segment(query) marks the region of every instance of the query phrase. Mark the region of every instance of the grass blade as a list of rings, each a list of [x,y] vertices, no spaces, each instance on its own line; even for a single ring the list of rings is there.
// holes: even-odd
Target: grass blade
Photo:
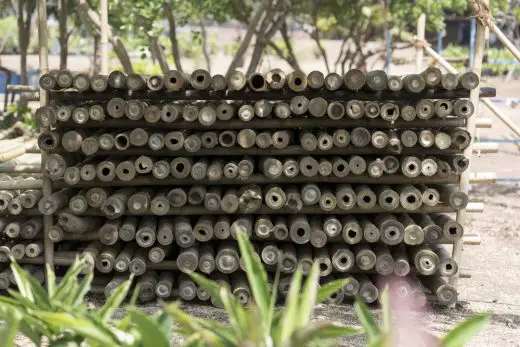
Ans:
[[[299,266],[293,276],[292,280],[287,297],[286,302],[285,310],[284,310],[280,326],[279,326],[281,330],[280,335],[280,339],[279,343],[274,343],[277,345],[281,345],[283,346],[288,344],[293,333],[296,330],[298,319],[300,300],[300,293],[302,277],[302,271]]]
[[[115,289],[109,297],[102,308],[96,313],[96,317],[98,317],[101,322],[106,322],[110,319],[113,314],[121,305],[124,300],[127,296],[132,282],[132,276],[130,279],[124,282]]]
[[[136,309],[132,309],[128,312],[134,324],[134,328],[138,330],[140,334],[141,338],[141,347],[169,347],[169,341],[166,334],[165,335],[160,325],[153,319],[143,313],[136,310]]]
[[[321,303],[325,301],[330,298],[331,295],[337,292],[343,287],[348,284],[351,280],[350,278],[347,278],[343,279],[339,279],[331,281],[323,285],[318,288],[318,293],[316,303]]]
[[[297,326],[298,328],[306,326],[309,322],[311,318],[313,310],[316,304],[319,282],[319,264],[315,261],[312,266],[311,270],[306,280],[303,293],[300,300],[300,307],[297,322]]]
[[[366,304],[360,299],[357,297],[354,305],[357,316],[364,329],[365,333],[366,333],[369,344],[373,341],[379,338],[380,334],[380,331]]]
[[[258,257],[254,256],[255,252],[254,249],[245,232],[240,229],[237,233],[237,238],[240,250],[241,256],[244,261],[246,269],[246,273],[251,291],[256,305],[260,314],[264,327],[268,328],[269,311],[269,307],[271,300],[266,271]]]
[[[446,347],[458,347],[462,346],[467,343],[470,339],[480,332],[487,324],[491,318],[491,314],[484,314],[476,315],[466,320],[459,324],[446,335],[442,339],[439,346]]]

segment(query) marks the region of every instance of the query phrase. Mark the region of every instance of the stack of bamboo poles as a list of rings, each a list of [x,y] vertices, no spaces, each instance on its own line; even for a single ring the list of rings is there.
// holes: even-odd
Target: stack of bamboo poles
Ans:
[[[43,173],[53,181],[53,193],[40,198],[37,213],[53,217],[53,225],[47,233],[56,250],[54,264],[67,267],[78,254],[87,259],[97,274],[97,282],[107,294],[130,273],[138,275],[142,301],[177,296],[185,300],[211,300],[207,292],[196,286],[184,272],[199,271],[230,286],[243,303],[251,299],[235,237],[238,230],[245,230],[253,242],[258,255],[270,273],[281,270],[280,294],[286,294],[291,273],[300,265],[306,273],[314,260],[320,263],[321,283],[340,277],[353,277],[353,283],[329,299],[336,304],[358,295],[368,303],[376,302],[380,287],[387,284],[400,296],[420,306],[428,295],[447,305],[456,301],[457,291],[445,279],[458,273],[458,264],[444,247],[464,237],[463,227],[452,218],[452,214],[469,206],[467,195],[458,190],[459,175],[468,168],[468,159],[461,154],[471,141],[471,134],[462,129],[473,112],[473,104],[466,98],[479,81],[473,73],[443,75],[432,67],[421,74],[390,76],[378,70],[367,73],[352,69],[346,75],[292,72],[287,75],[279,69],[249,76],[237,71],[227,78],[198,69],[189,76],[173,70],[164,76],[126,75],[116,70],[107,76],[89,76],[63,71],[42,75],[39,85],[50,92],[50,105],[37,109],[36,119],[44,129],[37,142],[44,152]],[[20,258],[21,263],[43,264],[43,256]],[[483,89],[483,96],[492,96],[495,90]]]

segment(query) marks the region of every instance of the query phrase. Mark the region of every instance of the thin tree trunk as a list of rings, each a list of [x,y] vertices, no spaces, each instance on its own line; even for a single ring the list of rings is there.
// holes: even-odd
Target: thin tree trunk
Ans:
[[[265,5],[263,1],[260,6],[256,11],[253,17],[249,23],[246,34],[243,39],[239,48],[235,54],[232,61],[229,66],[226,75],[227,78],[231,72],[235,70],[237,66],[239,61],[243,59],[249,45],[255,32],[259,22],[265,10]]]
[[[211,61],[210,56],[208,51],[207,38],[207,34],[205,26],[203,22],[203,19],[201,19],[200,22],[202,41],[202,49],[206,64],[208,72],[212,73],[211,72]]]
[[[330,73],[330,69],[326,52],[321,43],[319,34],[319,30],[317,24],[318,18],[317,9],[315,8],[314,7],[313,16],[314,32],[312,32],[311,37],[316,43],[316,44],[325,63],[327,73]]]
[[[248,75],[255,71],[260,61],[262,55],[265,48],[266,34],[268,24],[273,18],[275,14],[275,10],[272,6],[274,1],[270,1],[266,10],[266,12],[262,19],[259,27],[256,33],[256,37],[255,44],[252,55],[250,63],[246,73]]]
[[[165,4],[163,9],[165,13],[166,17],[169,24],[169,37],[171,44],[171,48],[175,66],[178,71],[183,72],[181,62],[181,58],[179,50],[179,46],[177,37],[176,32],[176,24],[174,15],[173,10],[170,4]]]
[[[260,60],[264,52],[267,45],[272,39],[274,35],[280,28],[285,19],[285,14],[280,14],[278,18],[272,23],[271,27],[267,31],[265,27],[260,29],[261,32],[257,33],[257,41],[255,44],[255,46],[250,64],[247,73],[250,74],[256,71],[260,62]],[[265,17],[264,21],[268,19]],[[259,36],[258,35],[263,35],[263,37]],[[271,21],[271,19],[268,20]]]
[[[18,32],[19,43],[20,57],[21,84],[25,85],[28,84],[27,67],[27,57],[28,49],[30,41],[30,34],[32,17],[36,7],[36,0],[18,0],[18,14],[17,18]],[[25,17],[24,14],[24,8],[25,10]]]
[[[132,73],[133,69],[131,61],[127,51],[124,45],[118,36],[114,34],[111,26],[109,26],[108,31],[108,37],[109,41],[112,45],[113,49],[121,63],[123,67],[123,70],[127,73]],[[100,17],[98,13],[91,9],[86,0],[76,0],[77,8],[80,16],[84,16],[88,21],[93,29],[100,35],[101,27]]]
[[[98,74],[101,70],[101,59],[102,59],[101,55],[101,51],[100,47],[101,43],[101,39],[100,35],[94,35],[93,40],[94,38],[94,42],[93,44],[94,48],[92,64],[91,68],[92,72],[93,75]]]
[[[291,66],[297,70],[301,70],[300,66],[294,53],[294,51],[290,40],[289,33],[286,21],[285,20],[280,31],[289,55],[289,59],[288,62]]]
[[[164,51],[160,45],[158,38],[155,36],[148,36],[150,48],[153,56],[157,60],[162,72],[166,73],[170,70],[165,56]]]
[[[60,51],[60,69],[67,69],[68,46],[68,42],[69,36],[67,30],[67,15],[68,11],[67,4],[67,0],[58,0],[58,9],[59,31],[59,39]]]

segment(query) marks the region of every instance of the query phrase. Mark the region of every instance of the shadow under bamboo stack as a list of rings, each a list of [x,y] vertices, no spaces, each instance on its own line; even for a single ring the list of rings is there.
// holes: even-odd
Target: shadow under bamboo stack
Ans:
[[[247,76],[237,70],[227,77],[196,69],[190,76],[173,70],[163,76],[126,75],[116,70],[107,76],[56,71],[42,76],[39,85],[50,92],[50,105],[37,109],[36,120],[44,128],[37,143],[47,154],[41,168],[53,182],[53,194],[38,198],[38,213],[55,217],[48,237],[55,243],[55,264],[67,266],[77,254],[87,259],[96,273],[96,281],[107,295],[132,272],[138,276],[141,301],[172,297],[216,303],[203,288],[198,288],[184,272],[196,270],[230,287],[241,302],[247,303],[251,297],[236,240],[236,231],[245,229],[271,276],[279,268],[282,274],[278,290],[282,296],[287,292],[291,275],[299,265],[306,274],[314,261],[320,264],[321,283],[346,276],[355,279],[328,301],[339,304],[358,295],[367,303],[376,302],[381,286],[388,284],[394,293],[416,305],[424,304],[427,294],[446,306],[457,301],[457,292],[446,280],[458,272],[458,266],[445,246],[463,237],[463,227],[453,219],[453,213],[465,208],[469,198],[458,189],[459,176],[470,164],[462,154],[471,141],[471,135],[462,128],[475,109],[466,96],[480,83],[474,73],[445,74],[433,67],[420,74],[389,76],[379,70],[364,73],[353,69],[342,76],[314,71],[307,75],[295,70],[287,75],[279,69]],[[12,233],[6,223],[16,223],[17,218],[2,218],[3,236]],[[19,229],[40,216],[19,223]],[[1,247],[13,253],[8,240]],[[34,238],[42,240],[41,227]]]

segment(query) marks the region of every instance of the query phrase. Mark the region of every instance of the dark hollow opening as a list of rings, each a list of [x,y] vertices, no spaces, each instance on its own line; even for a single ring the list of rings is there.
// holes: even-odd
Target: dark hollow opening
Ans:
[[[177,83],[177,79],[174,77],[170,77],[169,81],[171,82],[169,83],[176,84]]]
[[[357,232],[353,230],[349,230],[347,234],[348,234],[348,237],[353,239],[354,238],[357,236]]]
[[[196,77],[196,80],[199,82],[203,82],[204,80],[204,76],[200,75]]]
[[[302,85],[303,82],[301,78],[298,77],[297,79],[296,77],[294,81],[295,85],[299,86]]]
[[[252,78],[251,83],[254,88],[257,89],[263,88],[265,82],[263,77],[260,75],[254,75]]]
[[[305,234],[305,230],[302,228],[298,228],[296,232],[299,237],[303,237]]]
[[[183,172],[185,168],[185,165],[182,163],[177,163],[176,168],[177,171],[179,172]]]
[[[411,195],[410,195],[406,198],[407,202],[411,203],[415,203],[416,201],[416,200],[415,196]]]

